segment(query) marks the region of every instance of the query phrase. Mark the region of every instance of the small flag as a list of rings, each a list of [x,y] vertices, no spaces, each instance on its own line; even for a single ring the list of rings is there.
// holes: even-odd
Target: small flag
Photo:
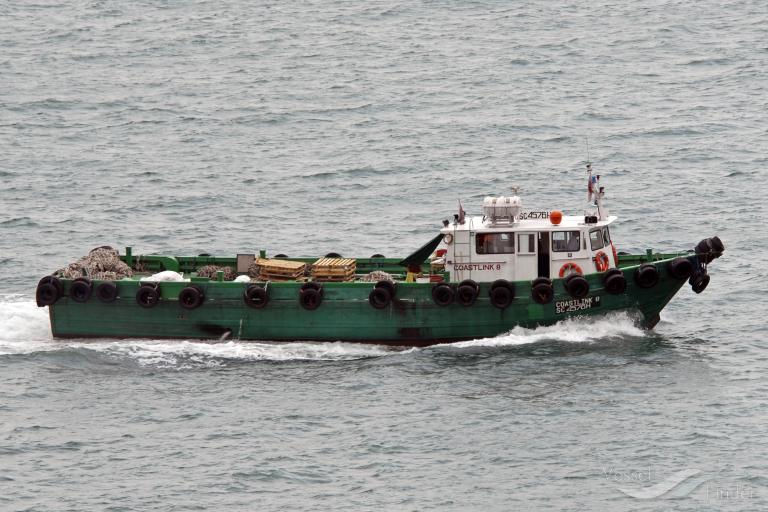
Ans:
[[[464,224],[465,220],[465,212],[461,204],[461,202],[459,198],[459,203],[458,220],[459,224]]]
[[[587,201],[590,202],[593,200],[593,196],[597,195],[597,185],[599,176],[592,176],[592,168],[591,164],[587,164],[588,182],[588,197]]]

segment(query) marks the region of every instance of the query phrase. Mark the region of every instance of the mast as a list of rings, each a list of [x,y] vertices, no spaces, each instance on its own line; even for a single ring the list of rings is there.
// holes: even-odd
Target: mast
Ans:
[[[592,201],[594,196],[594,203],[597,207],[599,220],[608,220],[608,211],[603,204],[603,199],[605,195],[605,191],[604,187],[600,186],[600,175],[593,175],[591,162],[587,162],[586,166],[588,177],[588,201]]]

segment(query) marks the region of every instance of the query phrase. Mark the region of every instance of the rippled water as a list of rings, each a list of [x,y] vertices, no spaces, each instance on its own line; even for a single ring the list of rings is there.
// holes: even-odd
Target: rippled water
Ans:
[[[4,510],[697,510],[760,510],[768,508],[765,430],[768,359],[765,352],[766,166],[768,159],[768,12],[762,2],[462,3],[231,2],[19,2],[0,7],[0,508]],[[702,296],[683,289],[652,332],[641,331],[622,315],[423,349],[396,350],[355,344],[51,340],[45,310],[33,306],[36,279],[101,245],[134,246],[134,252],[231,253],[263,249],[297,256],[337,251],[345,255],[404,255],[430,238],[458,203],[476,212],[482,197],[520,185],[526,207],[582,211],[587,137],[590,157],[603,175],[620,250],[689,249],[701,238],[719,234],[727,254],[712,265],[712,283]]]

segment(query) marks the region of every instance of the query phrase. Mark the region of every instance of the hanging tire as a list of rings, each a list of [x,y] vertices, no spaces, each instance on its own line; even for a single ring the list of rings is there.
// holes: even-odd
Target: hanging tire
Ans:
[[[589,292],[589,284],[586,278],[580,275],[570,275],[565,281],[564,285],[566,290],[573,298],[578,299],[586,297]]]
[[[61,297],[63,289],[63,285],[59,279],[53,276],[45,276],[39,282],[36,291],[36,302],[38,307],[50,306],[56,302]]]
[[[611,294],[616,295],[624,293],[626,290],[627,284],[626,279],[622,271],[617,268],[611,268],[603,275],[603,284],[606,291]]]
[[[514,297],[513,293],[510,288],[503,286],[499,286],[490,290],[489,295],[491,304],[497,308],[502,309],[506,309],[512,302]]]
[[[724,245],[722,241],[718,236],[713,236],[715,237],[710,238],[710,246],[714,252],[719,253],[714,257],[719,257],[724,250]]]
[[[181,307],[185,309],[191,310],[201,306],[204,301],[204,293],[202,289],[197,286],[188,286],[181,290],[178,297],[178,301]]]
[[[381,280],[375,284],[374,288],[384,288],[388,290],[391,298],[394,298],[396,294],[396,285],[394,282],[386,280]]]
[[[691,286],[693,291],[697,294],[702,293],[707,287],[710,281],[710,277],[709,274],[703,273],[698,273],[691,278]]]
[[[637,284],[642,288],[646,288],[646,289],[654,287],[659,282],[659,273],[655,265],[646,263],[637,268],[634,274],[634,278]]]
[[[317,282],[308,282],[301,285],[300,289],[300,293],[306,290],[312,289],[317,291],[322,295],[323,291],[323,288],[321,284]]]
[[[669,262],[667,266],[667,269],[670,275],[676,279],[682,280],[687,279],[692,275],[693,269],[693,265],[688,258],[678,257]]]
[[[326,258],[342,258],[342,256],[338,253],[334,252],[330,252],[325,255]]]
[[[112,303],[117,299],[118,295],[118,288],[115,282],[110,281],[106,281],[99,284],[95,289],[95,295],[101,302],[106,303]]]
[[[156,285],[148,284],[147,285],[143,285],[138,289],[135,297],[137,302],[141,307],[150,308],[156,306],[159,301],[159,293]]]
[[[470,306],[474,304],[479,295],[480,287],[478,283],[470,279],[460,282],[456,291],[456,296],[460,304],[464,306]]]
[[[309,310],[313,310],[317,309],[320,305],[322,301],[322,291],[314,288],[306,288],[300,290],[299,299],[300,304],[304,309]]]
[[[392,299],[392,295],[388,287],[374,287],[370,293],[368,298],[370,305],[376,309],[384,309],[390,304]]]
[[[540,277],[533,281],[531,294],[534,301],[539,304],[546,304],[551,302],[554,297],[554,290],[551,281],[547,278]]]
[[[371,256],[371,259],[384,258],[386,257],[382,254],[376,253]]]
[[[64,288],[63,284],[59,278],[52,275],[42,277],[37,285],[40,285],[48,283],[54,286],[56,290],[59,297],[63,295]]]
[[[445,283],[439,283],[432,288],[432,293],[433,301],[439,306],[444,307],[449,305],[453,302],[455,295],[454,290],[449,284]]]
[[[500,309],[504,309],[511,304],[515,297],[515,289],[514,284],[502,279],[500,279],[493,282],[490,287],[489,296],[492,305]]]
[[[698,255],[700,260],[707,264],[714,260],[715,258],[719,256],[719,253],[715,254],[715,250],[712,239],[708,238],[707,239],[703,239],[695,246],[695,251]],[[722,242],[719,243],[722,245]]]
[[[92,282],[87,278],[81,277],[76,279],[70,284],[69,293],[70,298],[76,302],[83,303],[87,302],[91,297],[93,290]]]
[[[269,300],[268,293],[266,289],[254,284],[250,284],[243,293],[243,299],[246,305],[253,308],[258,309],[264,308],[267,304]]]

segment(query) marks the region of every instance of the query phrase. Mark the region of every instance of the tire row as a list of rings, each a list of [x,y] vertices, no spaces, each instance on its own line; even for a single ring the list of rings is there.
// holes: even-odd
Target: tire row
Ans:
[[[442,282],[434,285],[431,290],[432,301],[438,306],[445,307],[455,302],[467,308],[475,304],[480,294],[480,284],[469,279],[456,284]],[[87,278],[81,277],[72,281],[69,288],[69,298],[76,302],[85,303],[94,295],[101,303],[113,303],[119,296],[117,283],[105,280],[96,286]],[[697,271],[690,258],[678,257],[669,262],[666,267],[669,275],[678,280],[689,279],[695,292],[700,294],[709,283],[709,275]],[[36,293],[37,306],[51,306],[63,295],[64,289],[62,282],[56,276],[47,276],[39,281]],[[510,306],[516,297],[515,284],[500,278],[491,284],[488,294],[491,305],[502,310]],[[368,302],[374,309],[386,309],[396,297],[397,286],[394,282],[382,280],[374,285],[368,296]],[[298,296],[299,304],[306,310],[317,310],[322,303],[324,294],[322,283],[309,282],[301,285]],[[552,279],[540,277],[531,281],[531,297],[537,304],[547,304],[553,300],[555,294]],[[134,299],[141,307],[152,308],[160,302],[159,282],[141,282]],[[634,271],[633,279],[640,288],[649,289],[658,285],[660,275],[657,266],[649,262],[641,265]],[[624,272],[617,268],[610,268],[602,275],[602,284],[607,293],[617,295],[625,293],[627,282]],[[266,287],[250,283],[241,295],[245,304],[255,309],[265,308],[269,302],[269,294]],[[205,302],[205,291],[195,284],[182,289],[178,296],[179,306],[190,311],[199,307]],[[564,280],[565,291],[574,299],[586,298],[590,290],[589,282],[582,274],[572,274]]]

